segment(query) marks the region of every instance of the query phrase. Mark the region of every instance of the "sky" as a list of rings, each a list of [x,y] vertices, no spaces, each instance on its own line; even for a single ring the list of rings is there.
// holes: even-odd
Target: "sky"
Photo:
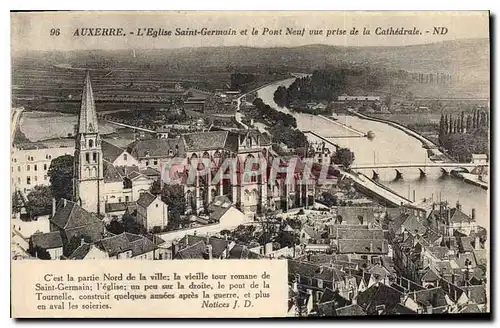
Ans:
[[[398,46],[429,43],[458,39],[489,38],[489,17],[487,11],[463,12],[431,12],[427,11],[413,12],[339,12],[314,11],[304,12],[254,11],[241,12],[221,11],[189,12],[162,12],[156,11],[144,12],[109,12],[88,11],[84,12],[57,12],[11,13],[11,52],[38,51],[55,51],[101,49],[107,50],[124,49],[166,49],[187,47],[224,46],[235,46],[242,45],[256,47],[297,46],[311,44],[318,44],[352,46]],[[181,29],[236,30],[237,36],[164,36],[155,38],[137,35],[137,28],[148,28],[170,30],[174,33],[177,28]],[[122,28],[125,36],[74,36],[75,30],[82,28]],[[374,34],[377,27],[382,30],[389,28],[419,29],[423,35],[390,36]],[[327,30],[347,29],[347,35],[326,36]],[[306,35],[285,35],[287,27],[300,31],[305,28]],[[281,30],[282,35],[262,35],[264,27],[270,30]],[[433,34],[434,27],[445,27],[448,33],[441,35]],[[307,35],[311,29],[323,31],[323,35]],[[371,30],[371,35],[361,35],[364,28]],[[359,35],[348,34],[354,27],[359,31]],[[252,27],[258,31],[258,35],[251,35]],[[247,35],[241,35],[240,31],[247,29]]]

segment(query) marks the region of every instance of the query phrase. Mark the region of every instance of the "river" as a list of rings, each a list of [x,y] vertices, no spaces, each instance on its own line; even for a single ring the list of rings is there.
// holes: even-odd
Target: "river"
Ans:
[[[424,163],[429,160],[427,154],[420,141],[389,125],[362,119],[351,116],[337,116],[338,121],[357,130],[364,132],[372,131],[375,135],[374,139],[370,140],[366,138],[336,138],[332,136],[353,136],[354,134],[341,126],[318,116],[293,112],[286,108],[281,108],[273,101],[273,94],[278,86],[289,86],[295,79],[288,79],[265,87],[258,91],[258,95],[265,103],[278,110],[292,114],[297,120],[299,130],[309,130],[326,137],[334,143],[343,147],[347,147],[355,152],[355,164],[378,164],[413,162]],[[489,228],[488,191],[476,186],[471,185],[452,177],[443,177],[439,168],[426,169],[427,177],[421,180],[418,168],[399,169],[403,174],[403,179],[396,181],[394,179],[396,174],[394,169],[378,169],[379,181],[403,196],[412,199],[414,194],[417,201],[433,197],[435,201],[440,195],[442,200],[447,200],[452,206],[459,200],[464,212],[470,214],[474,207],[476,211],[476,221],[483,227]],[[372,169],[360,171],[371,177]],[[315,138],[308,136],[311,140]]]

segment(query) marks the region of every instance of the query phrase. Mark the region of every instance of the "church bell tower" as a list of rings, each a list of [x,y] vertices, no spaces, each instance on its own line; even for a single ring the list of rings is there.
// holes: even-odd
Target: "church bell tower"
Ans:
[[[98,124],[92,88],[89,73],[87,70],[81,100],[81,108],[76,128],[75,150],[74,157],[74,199],[83,208],[89,212],[105,215],[103,168],[103,159],[101,145],[101,139],[98,130]]]

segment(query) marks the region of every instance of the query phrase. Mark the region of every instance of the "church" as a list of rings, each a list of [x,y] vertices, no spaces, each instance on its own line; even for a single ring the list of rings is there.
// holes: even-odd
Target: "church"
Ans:
[[[294,207],[307,206],[314,197],[317,177],[310,176],[306,185],[298,183],[302,178],[302,172],[293,172],[294,178],[291,184],[282,173],[275,181],[268,181],[270,174],[270,165],[277,156],[267,135],[256,130],[247,128],[236,130],[213,130],[195,133],[188,133],[173,137],[138,140],[123,149],[101,139],[99,132],[95,103],[89,74],[87,71],[81,101],[81,108],[76,129],[74,172],[74,198],[76,203],[89,212],[106,217],[120,216],[127,211],[135,210],[140,196],[149,191],[154,182],[160,180],[162,170],[172,158],[181,158],[182,163],[177,166],[176,177],[183,187],[186,200],[186,213],[198,214],[207,210],[208,206],[219,196],[225,196],[242,212],[251,216],[262,213],[265,209],[278,210],[287,210]],[[229,158],[236,162],[236,170],[231,171],[232,176],[214,179],[222,163]],[[195,180],[190,181],[187,177],[196,164]],[[250,168],[254,172],[247,178],[243,168]],[[200,162],[209,163],[209,168],[203,168]],[[267,166],[260,171],[258,162]],[[285,166],[287,159],[282,159]],[[246,165],[248,161],[255,164]]]
[[[144,192],[148,192],[154,181],[158,179],[159,172],[139,168],[139,162],[125,150],[101,139],[99,131],[94,97],[89,73],[87,71],[81,101],[81,107],[75,133],[76,133],[74,159],[74,201],[84,209],[99,216],[120,216],[127,210],[135,210],[136,202]]]

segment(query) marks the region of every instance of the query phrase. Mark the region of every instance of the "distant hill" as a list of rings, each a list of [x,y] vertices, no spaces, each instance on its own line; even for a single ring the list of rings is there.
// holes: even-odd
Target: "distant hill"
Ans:
[[[187,71],[191,72],[204,71],[222,71],[226,72],[260,70],[264,71],[279,70],[310,72],[315,69],[343,64],[376,66],[382,68],[429,72],[448,72],[460,75],[462,81],[479,86],[483,92],[489,92],[489,61],[490,55],[488,39],[460,39],[462,40],[449,41],[427,44],[392,47],[351,47],[320,45],[311,45],[296,47],[259,48],[247,47],[211,47],[167,49],[135,50],[135,57],[132,50],[104,51],[100,50],[61,52],[33,52],[13,55],[13,67],[20,65],[25,67],[35,65],[42,66],[58,64],[68,64],[78,67],[83,66],[130,70],[146,70]]]

